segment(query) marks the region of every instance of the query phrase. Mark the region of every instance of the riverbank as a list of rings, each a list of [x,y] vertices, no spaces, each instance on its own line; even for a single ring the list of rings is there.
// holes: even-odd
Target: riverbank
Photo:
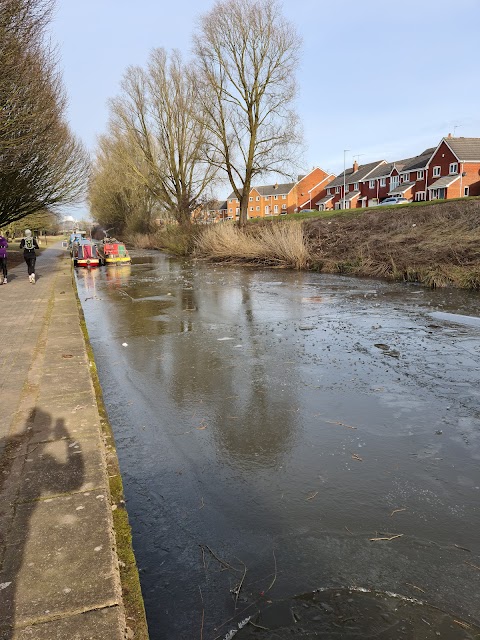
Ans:
[[[98,405],[92,375],[94,364],[88,356],[68,256],[56,245],[43,251],[37,262],[37,282],[33,287],[27,280],[24,264],[10,269],[9,284],[0,288],[2,307],[10,311],[3,314],[2,325],[4,339],[0,356],[2,365],[0,435],[0,636],[4,640],[71,638],[85,639],[95,637],[110,640],[133,638],[143,640],[148,637],[114,445],[105,416]]]
[[[480,198],[469,198],[460,200],[417,203],[400,207],[383,207],[303,214],[267,220],[251,220],[243,233],[232,223],[192,227],[188,230],[173,227],[160,230],[155,234],[133,236],[129,241],[137,248],[162,249],[177,255],[188,255],[219,263],[247,264],[298,269],[420,283],[431,288],[452,287],[480,290]]]

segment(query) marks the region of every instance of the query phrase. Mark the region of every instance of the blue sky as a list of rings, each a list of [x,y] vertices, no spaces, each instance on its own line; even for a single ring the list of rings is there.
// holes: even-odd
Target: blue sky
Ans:
[[[384,158],[389,161],[415,155],[427,147],[436,145],[441,137],[456,129],[456,136],[480,137],[480,39],[478,35],[480,0],[404,0],[397,2],[377,0],[283,0],[284,14],[293,21],[304,40],[303,59],[298,77],[299,83],[298,110],[302,119],[307,147],[304,170],[316,165],[336,173],[343,169],[343,150],[348,149],[347,166],[357,154],[360,164]],[[52,38],[58,45],[69,102],[69,117],[72,128],[93,151],[97,135],[105,131],[108,115],[107,100],[118,93],[120,78],[129,64],[145,65],[152,47],[179,48],[186,56],[190,55],[190,38],[198,15],[214,6],[211,0],[57,0],[57,12],[52,28]]]

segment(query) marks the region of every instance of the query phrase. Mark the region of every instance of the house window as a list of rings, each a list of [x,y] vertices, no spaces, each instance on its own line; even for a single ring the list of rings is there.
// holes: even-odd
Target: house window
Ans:
[[[256,206],[256,211],[260,211],[260,206]]]
[[[230,199],[229,202],[230,204],[233,203],[233,199]]]
[[[232,208],[229,208],[229,213],[232,213]]]
[[[278,199],[278,195],[274,195],[274,200],[277,200]]]
[[[331,189],[327,189],[327,194],[330,195],[331,195]]]
[[[449,173],[450,175],[459,173],[458,172],[458,163],[454,162],[455,163],[450,163],[449,168]]]
[[[371,189],[375,188],[375,180],[369,180],[369,188]]]
[[[278,205],[274,205],[274,213],[277,214],[278,214]]]
[[[270,208],[271,207],[267,206],[265,208],[265,215],[270,215]]]
[[[408,182],[409,178],[409,174],[407,173],[402,175],[402,182]]]
[[[399,184],[400,177],[398,175],[396,176],[391,176],[390,181],[390,189],[392,189],[396,188]]]
[[[282,200],[283,198],[285,201],[286,197],[286,194],[283,194],[282,196]]]
[[[282,204],[282,210],[286,210],[287,209],[287,205],[286,204]]]
[[[386,178],[384,177],[380,179],[380,185],[381,187],[385,187],[386,185]]]
[[[467,197],[469,196],[469,186],[465,186],[464,189],[464,196]]]
[[[423,201],[426,199],[425,196],[425,191],[417,191],[415,194],[415,201]]]
[[[441,168],[440,166],[436,166],[434,167],[433,168],[433,177],[440,177],[441,173]]]
[[[253,201],[253,197],[249,197],[249,201],[252,202]]]
[[[239,212],[240,210],[237,206],[236,211],[236,215],[239,215]],[[231,209],[230,211],[232,211]]]
[[[256,201],[260,201],[260,196],[256,196]]]
[[[338,185],[335,189],[335,193],[338,194],[340,193],[340,188]]]
[[[354,183],[354,190],[359,190],[359,183],[357,182],[358,183]]]
[[[264,196],[264,200],[267,200],[268,201],[270,196]]]
[[[417,179],[419,180],[423,180],[424,178],[424,170],[420,170],[418,171],[417,172]]]
[[[350,186],[347,184],[345,187],[345,193],[346,193],[350,190]]]

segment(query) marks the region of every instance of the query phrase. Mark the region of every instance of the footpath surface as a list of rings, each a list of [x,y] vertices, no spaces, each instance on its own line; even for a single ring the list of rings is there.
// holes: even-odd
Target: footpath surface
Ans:
[[[90,640],[116,640],[135,636],[126,628],[118,560],[115,547],[105,449],[86,347],[82,332],[68,257],[58,244],[45,250],[37,260],[37,284],[29,283],[25,264],[10,270],[8,284],[0,286],[2,329],[0,361],[0,640]]]

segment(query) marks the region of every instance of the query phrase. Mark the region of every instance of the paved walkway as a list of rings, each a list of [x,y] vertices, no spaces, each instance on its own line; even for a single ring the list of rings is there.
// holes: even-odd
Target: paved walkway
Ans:
[[[8,284],[0,286],[1,331],[0,366],[0,640],[85,640],[90,639],[115,640],[126,637],[118,564],[112,527],[112,513],[100,421],[72,282],[69,258],[58,244],[45,250],[37,260],[37,284],[30,285],[24,263],[10,271]]]

